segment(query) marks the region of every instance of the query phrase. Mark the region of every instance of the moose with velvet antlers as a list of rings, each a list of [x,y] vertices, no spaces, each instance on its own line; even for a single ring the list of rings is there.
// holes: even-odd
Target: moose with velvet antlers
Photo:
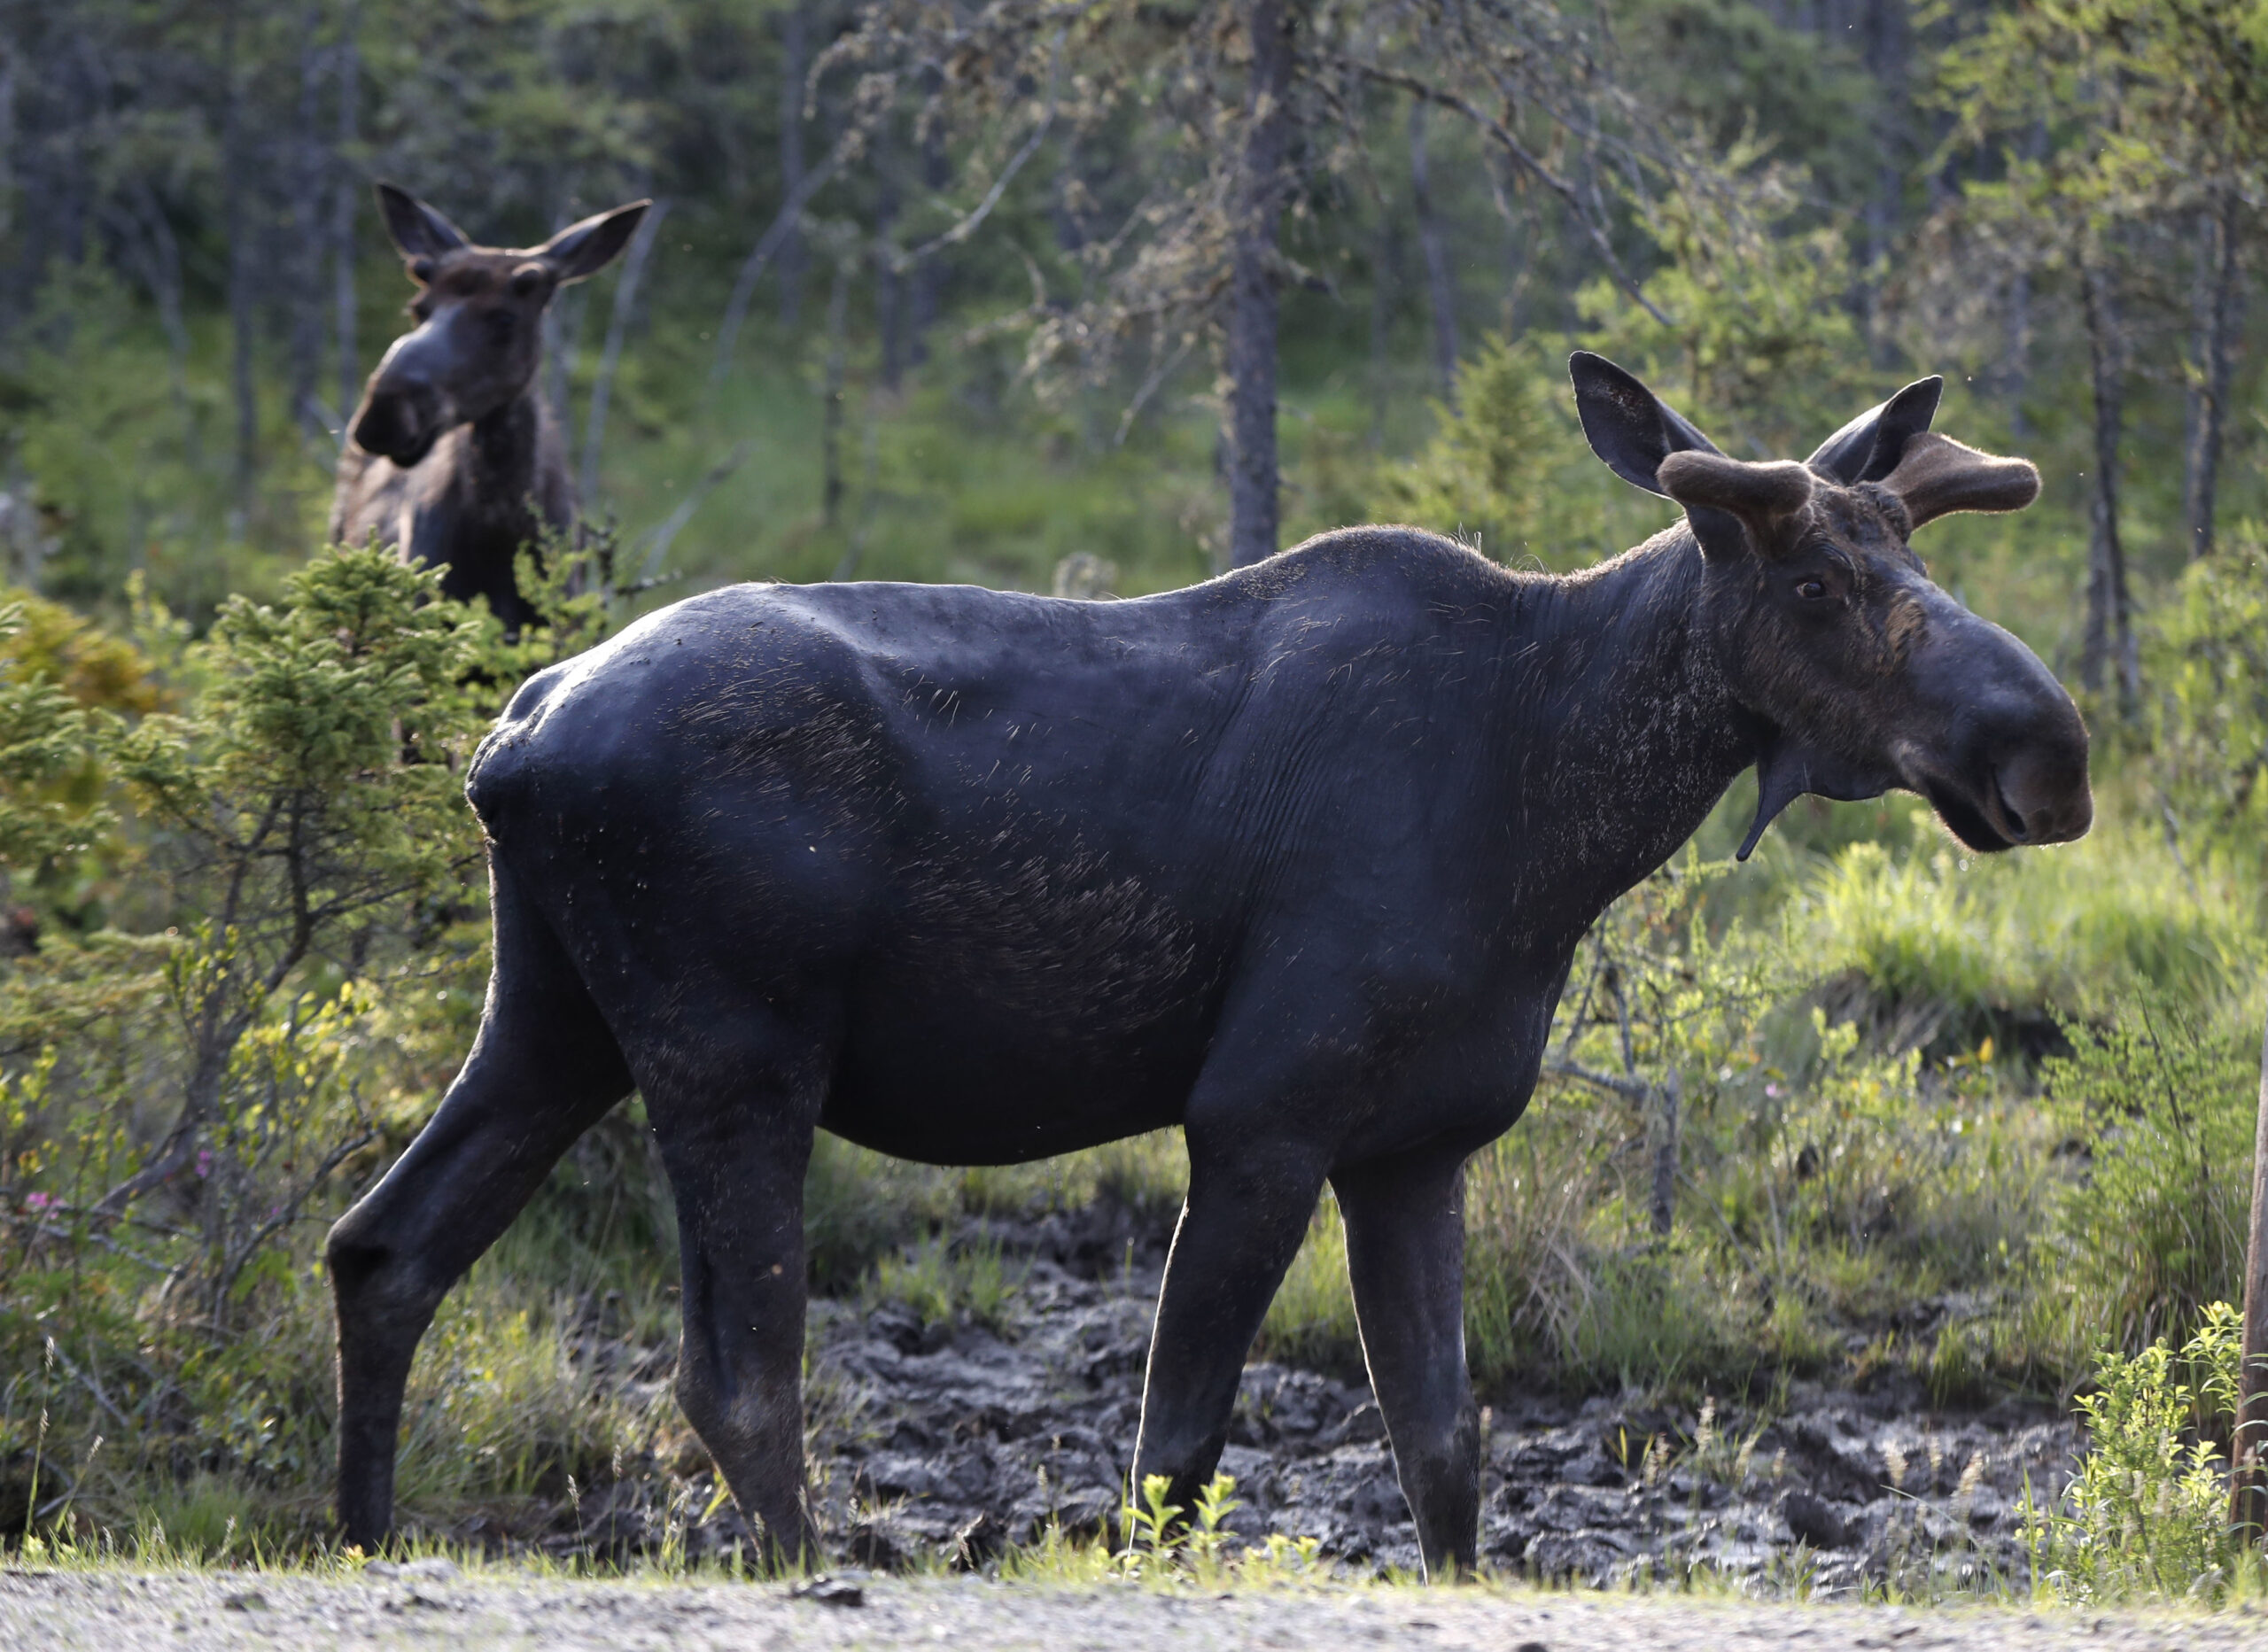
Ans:
[[[1931,584],[1908,536],[1949,511],[2018,509],[2039,491],[2034,469],[1930,432],[1941,381],[1923,380],[1850,423],[1803,463],[1732,460],[1621,368],[1580,353],[1572,367],[1584,430],[1618,476],[1682,505],[1684,520],[1619,558],[1566,578],[1511,572],[1436,534],[1398,526],[1337,531],[1192,588],[1115,603],[906,585],[742,586],[682,601],[524,685],[474,758],[467,788],[490,845],[495,958],[484,1020],[468,1061],[421,1136],[330,1233],[340,1380],[339,1514],[347,1540],[374,1546],[388,1534],[399,1415],[413,1352],[444,1293],[511,1222],[564,1149],[634,1088],[644,1095],[681,1222],[683,1333],[676,1392],[742,1509],[781,1560],[818,1554],[804,1465],[804,1172],[815,1130],[941,1165],[1017,1162],[1179,1124],[1190,1176],[1159,1300],[1132,1468],[1186,1509],[1222,1454],[1242,1364],[1326,1181],[1340,1200],[1365,1359],[1431,1576],[1475,1564],[1480,1443],[1462,1341],[1463,1165],[1523,1113],[1579,939],[1609,903],[1662,864],[1751,764],[1761,795],[1749,843],[1796,796],[1919,792],[1958,839],[1983,852],[2076,839],[2091,825],[2087,733],[2073,702],[2032,652]]]

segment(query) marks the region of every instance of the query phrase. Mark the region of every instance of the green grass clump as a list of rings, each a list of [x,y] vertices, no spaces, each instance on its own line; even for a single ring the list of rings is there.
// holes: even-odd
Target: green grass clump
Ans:
[[[1006,1260],[997,1239],[957,1245],[938,1236],[908,1247],[903,1253],[883,1257],[866,1281],[861,1295],[870,1304],[893,1302],[909,1308],[925,1326],[972,1322],[999,1332],[1008,1329],[1008,1307],[1025,1271]]]
[[[2260,1074],[2254,1017],[2235,1020],[2169,994],[2140,995],[2105,1026],[2068,1025],[2072,1053],[2044,1062],[2041,1081],[2074,1139],[2085,1144],[2087,1170],[2053,1211],[2047,1238],[2054,1280],[2038,1305],[2079,1355],[2106,1338],[2114,1347],[2134,1351],[2164,1337],[2180,1340],[2204,1325],[2210,1304],[2241,1294]]]
[[[2115,798],[2095,832],[2078,844],[1987,858],[1927,841],[1901,854],[1877,842],[1855,842],[1837,853],[1791,910],[1790,946],[1804,950],[1822,977],[1847,973],[1867,988],[1873,1015],[1905,1043],[1976,1044],[1982,1037],[2050,1020],[2056,1006],[2081,1014],[2101,1009],[2134,981],[2176,992],[2210,993],[2260,952],[2248,888],[2222,872],[2186,864],[2157,828],[2127,816]]]

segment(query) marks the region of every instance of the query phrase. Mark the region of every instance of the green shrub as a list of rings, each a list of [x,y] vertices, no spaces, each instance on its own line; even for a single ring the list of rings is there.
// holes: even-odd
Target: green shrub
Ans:
[[[2035,1587],[2069,1604],[2223,1595],[2241,1569],[2258,1569],[2257,1556],[2241,1555],[2227,1522],[2228,1488],[2216,1465],[2222,1454],[2199,1424],[2225,1426],[2233,1420],[2241,1344],[2240,1317],[2225,1301],[2204,1306],[2196,1330],[2178,1350],[2160,1338],[2132,1355],[2107,1349],[2095,1361],[2093,1391],[2078,1400],[2087,1442],[2076,1475],[2055,1504],[2026,1508],[2023,1532],[2032,1550]]]
[[[2268,830],[2268,559],[2259,525],[2248,524],[2217,555],[2191,562],[2151,628],[2148,679],[2155,693],[2154,769],[2172,810],[2207,840],[2254,851]]]
[[[2107,1339],[2117,1350],[2140,1351],[2158,1338],[2184,1338],[2206,1322],[2208,1305],[2240,1293],[2248,1219],[2260,1053],[2254,1037],[2168,994],[2144,993],[2105,1027],[2066,1022],[2072,1053],[2044,1062],[2041,1082],[2089,1147],[2089,1165],[2053,1214],[2051,1276],[2075,1342]]]

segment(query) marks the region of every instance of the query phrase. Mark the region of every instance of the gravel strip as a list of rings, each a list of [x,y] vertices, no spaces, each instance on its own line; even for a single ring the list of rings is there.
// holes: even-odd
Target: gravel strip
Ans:
[[[1220,1596],[1137,1586],[1037,1586],[970,1579],[858,1577],[826,1601],[775,1586],[567,1582],[501,1570],[465,1574],[431,1562],[413,1574],[334,1579],[244,1571],[197,1574],[12,1571],[0,1573],[0,1646],[26,1648],[732,1648],[734,1652],[931,1646],[1068,1652],[1137,1652],[1147,1648],[1400,1647],[1499,1652],[1716,1652],[1774,1648],[2040,1652],[2063,1648],[2152,1652],[2268,1645],[2268,1616],[2260,1612],[2070,1615],[1973,1606],[1937,1609],[1751,1604],[1732,1599],[1407,1587],[1248,1590]]]

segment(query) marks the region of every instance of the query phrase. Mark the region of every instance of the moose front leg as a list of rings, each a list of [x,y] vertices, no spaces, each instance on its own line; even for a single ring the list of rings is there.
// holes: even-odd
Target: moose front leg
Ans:
[[[1463,1327],[1464,1153],[1432,1150],[1334,1170],[1332,1179],[1345,1220],[1350,1276],[1366,1362],[1392,1446],[1401,1485],[1410,1507],[1428,1578],[1472,1572],[1476,1563],[1480,1504],[1480,1431],[1466,1367]]]

